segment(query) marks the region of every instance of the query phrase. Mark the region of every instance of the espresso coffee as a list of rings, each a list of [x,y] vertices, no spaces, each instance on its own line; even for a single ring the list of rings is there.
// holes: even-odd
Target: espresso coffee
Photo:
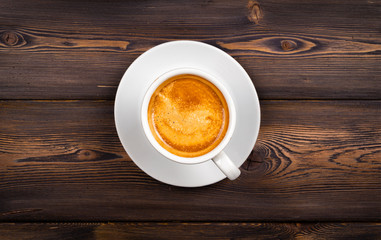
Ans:
[[[229,123],[229,113],[227,103],[223,95],[217,87],[207,80],[199,76],[188,74],[182,74],[170,78],[163,82],[155,91],[151,97],[148,108],[148,121],[151,132],[158,143],[166,150],[180,157],[197,157],[205,154],[213,150],[223,139],[227,131]]]

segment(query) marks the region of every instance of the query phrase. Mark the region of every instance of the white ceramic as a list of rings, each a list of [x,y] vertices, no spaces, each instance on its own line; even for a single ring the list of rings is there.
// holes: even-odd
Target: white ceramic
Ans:
[[[240,171],[231,160],[223,150],[229,142],[234,132],[236,120],[236,114],[233,100],[228,91],[218,79],[212,75],[201,70],[193,68],[178,68],[167,72],[158,77],[151,85],[148,89],[144,97],[142,105],[141,114],[142,126],[146,136],[154,148],[164,156],[167,158],[182,164],[198,164],[212,159],[220,169],[230,180],[234,180],[240,175]],[[220,90],[226,100],[229,112],[229,123],[227,131],[221,143],[211,151],[201,156],[189,158],[181,157],[171,153],[162,147],[155,139],[151,131],[149,126],[147,113],[150,100],[153,94],[158,87],[169,78],[183,74],[188,74],[200,76],[210,82]]]
[[[173,161],[165,157],[152,146],[145,135],[141,122],[141,109],[144,97],[147,90],[157,77],[173,69],[186,67],[199,69],[209,73],[219,79],[230,94],[234,102],[236,115],[236,125],[232,136],[224,151],[230,158],[235,166],[239,167],[246,160],[253,148],[258,135],[260,123],[260,107],[256,91],[249,76],[236,60],[221,50],[208,44],[192,41],[174,41],[159,45],[147,51],[140,56],[129,66],[120,83],[117,91],[114,110],[116,127],[121,143],[130,157],[139,168],[152,177],[162,182],[176,186],[189,187],[197,187],[212,184],[222,180],[226,177],[212,160],[196,164],[184,164]]]

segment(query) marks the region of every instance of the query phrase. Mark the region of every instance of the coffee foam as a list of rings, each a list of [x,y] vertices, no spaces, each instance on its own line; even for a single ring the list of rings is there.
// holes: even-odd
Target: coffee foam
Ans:
[[[183,157],[195,157],[203,155],[214,149],[223,139],[227,131],[229,115],[227,104],[221,92],[210,82],[198,76],[192,75],[179,75],[169,79],[160,85],[155,91],[150,100],[148,111],[148,120],[151,131],[155,138],[164,149],[176,155]]]

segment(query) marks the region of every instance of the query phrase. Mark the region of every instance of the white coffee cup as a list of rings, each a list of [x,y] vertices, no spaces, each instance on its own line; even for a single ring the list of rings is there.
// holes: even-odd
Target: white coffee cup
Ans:
[[[167,72],[158,77],[149,87],[144,97],[141,112],[141,120],[144,132],[149,141],[154,148],[165,157],[173,161],[183,164],[198,164],[212,159],[221,171],[231,180],[236,179],[240,174],[240,170],[232,161],[223,150],[227,146],[234,132],[236,121],[236,113],[233,100],[230,94],[220,81],[215,77],[201,70],[193,68],[179,68]],[[178,156],[166,150],[157,142],[150,129],[148,121],[148,108],[150,100],[155,91],[163,82],[172,77],[184,74],[190,74],[199,76],[209,81],[220,90],[226,100],[229,112],[229,125],[223,140],[211,151],[203,155],[195,157],[184,157]]]

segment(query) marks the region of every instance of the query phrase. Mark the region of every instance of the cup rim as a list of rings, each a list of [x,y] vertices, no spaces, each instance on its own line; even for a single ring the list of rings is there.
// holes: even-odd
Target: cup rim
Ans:
[[[142,125],[145,135],[152,146],[160,153],[165,157],[176,162],[184,164],[195,164],[204,162],[209,160],[213,158],[221,152],[222,152],[229,142],[234,132],[236,121],[236,113],[234,103],[232,97],[228,91],[221,82],[217,78],[203,70],[198,69],[194,68],[184,67],[170,70],[164,73],[154,80],[148,88],[144,96],[143,101],[141,108],[141,121]],[[148,106],[152,95],[159,86],[165,81],[170,78],[182,74],[187,74],[196,75],[201,77],[207,80],[217,87],[221,92],[226,100],[229,112],[229,125],[224,138],[216,147],[209,152],[203,155],[195,157],[182,157],[174,154],[170,152],[165,149],[157,142],[152,133],[149,126],[148,119]]]

